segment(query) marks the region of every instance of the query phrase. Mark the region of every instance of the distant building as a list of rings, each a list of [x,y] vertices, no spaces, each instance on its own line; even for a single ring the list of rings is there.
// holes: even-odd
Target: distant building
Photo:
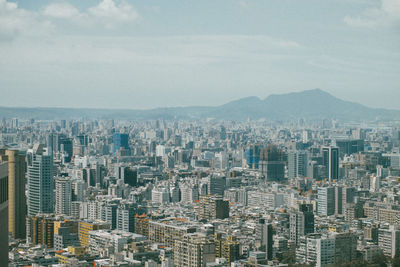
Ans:
[[[281,149],[274,145],[268,145],[261,150],[260,160],[259,164],[259,168],[262,174],[267,181],[280,181],[284,180],[285,176],[285,169],[284,154]]]
[[[330,184],[333,180],[337,180],[339,177],[339,148],[335,147],[322,147],[323,164],[326,168],[328,172],[328,177]]]
[[[313,208],[312,204],[300,204],[298,210],[290,212],[290,217],[289,221],[290,225],[290,239],[293,243],[298,244],[300,236],[304,236],[306,235],[314,232],[314,219]]]
[[[215,261],[215,244],[213,240],[202,234],[198,233],[194,233],[192,234],[188,234],[179,239],[175,240],[174,247],[174,267],[201,267],[206,266],[206,263],[210,263]]]
[[[335,199],[335,187],[330,186],[328,187],[320,187],[318,188],[317,197],[317,211],[318,215],[327,216],[334,215],[335,213],[335,204],[336,206]]]
[[[129,150],[129,136],[128,134],[120,133],[114,133],[113,136],[113,155],[116,155],[117,151],[121,150],[119,149],[124,149]]]
[[[307,177],[308,161],[308,153],[305,151],[293,151],[288,153],[288,178],[290,179],[294,179],[298,177]]]
[[[220,197],[213,195],[209,195],[207,196],[200,196],[200,198],[197,208],[196,206],[197,212],[197,216],[199,220],[209,220],[222,219],[229,218],[229,202],[224,200]]]

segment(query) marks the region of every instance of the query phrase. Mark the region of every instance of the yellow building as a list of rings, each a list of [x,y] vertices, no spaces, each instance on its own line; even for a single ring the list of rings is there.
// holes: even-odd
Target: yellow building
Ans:
[[[110,229],[110,225],[107,223],[102,222],[98,221],[80,221],[79,224],[79,238],[81,245],[81,246],[88,247],[89,245],[89,232],[91,231],[103,229]]]

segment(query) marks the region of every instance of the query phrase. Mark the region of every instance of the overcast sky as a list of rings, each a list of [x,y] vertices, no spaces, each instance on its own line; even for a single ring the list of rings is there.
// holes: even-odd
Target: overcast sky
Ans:
[[[0,0],[0,106],[92,107],[109,108],[148,108],[165,106],[218,105],[241,97],[254,96],[264,98],[273,93],[284,93],[319,88],[345,100],[355,101],[373,107],[400,108],[400,0],[194,0],[139,0],[135,1],[103,0],[79,0],[71,1],[28,0],[10,1]]]

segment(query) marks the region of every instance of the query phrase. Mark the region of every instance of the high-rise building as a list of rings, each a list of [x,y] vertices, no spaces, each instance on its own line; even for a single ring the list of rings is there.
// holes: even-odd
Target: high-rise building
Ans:
[[[336,147],[329,146],[331,147],[322,147],[323,164],[326,168],[328,173],[328,177],[330,184],[333,180],[337,180],[339,177],[339,149]]]
[[[284,180],[285,174],[285,169],[284,154],[281,149],[274,145],[268,145],[261,150],[259,168],[262,174],[267,181],[280,181]]]
[[[199,233],[193,233],[185,235],[181,238],[175,240],[174,246],[174,267],[201,267],[206,266],[207,263],[215,262],[215,244],[212,239],[203,234]]]
[[[129,136],[128,134],[120,133],[114,133],[113,136],[113,155],[116,155],[116,152],[120,150],[120,149],[124,149],[129,150]]]
[[[307,177],[308,161],[308,153],[305,151],[293,151],[288,153],[288,177],[289,179],[293,179],[299,177]]]
[[[132,203],[122,203],[117,209],[117,228],[118,230],[122,230],[128,232],[134,232],[134,223],[135,217],[137,210],[136,206]]]
[[[0,266],[8,266],[8,162],[0,162],[0,227]]]
[[[298,210],[290,212],[289,223],[290,221],[290,239],[293,243],[298,244],[300,237],[314,232],[314,219],[313,208],[312,204],[300,204]]]
[[[224,198],[214,195],[210,195],[206,196],[200,196],[200,198],[197,208],[196,206],[197,211],[197,215],[199,220],[209,220],[222,219],[229,218],[229,202],[224,200],[222,199]]]
[[[54,188],[53,165],[53,159],[44,149],[43,145],[35,145],[33,149],[29,150],[27,154],[28,178],[28,216],[34,216],[40,213],[54,213]]]
[[[26,230],[25,223],[26,211],[27,207],[26,207],[25,184],[26,186],[25,177],[25,156],[20,154],[18,150],[0,150],[0,161],[8,161],[8,231],[12,236],[13,238],[20,239],[24,239],[26,236]]]
[[[56,197],[55,206],[55,212],[56,214],[71,215],[72,189],[72,183],[70,179],[68,178],[56,178],[55,187],[55,193]]]
[[[34,216],[26,216],[27,237],[27,241],[35,245],[40,244],[50,248],[54,247],[54,225],[55,219],[53,215],[45,214],[42,214]]]
[[[378,231],[378,245],[382,250],[385,256],[393,258],[400,253],[400,228],[396,225],[391,225],[387,228],[379,228]]]
[[[71,161],[73,154],[73,139],[71,138],[62,138],[60,141],[59,146],[60,144],[60,151],[63,155],[63,161],[67,163],[71,162]]]
[[[245,154],[247,165],[252,169],[257,169],[259,168],[259,164],[260,158],[261,148],[260,144],[256,144],[251,146],[246,150]]]
[[[233,261],[239,259],[240,251],[240,242],[236,240],[237,239],[233,236],[229,236],[225,237],[220,233],[216,233],[218,234],[215,234],[215,254],[217,258],[225,258],[227,262],[226,262],[229,267]]]
[[[335,213],[335,187],[330,186],[328,187],[319,187],[317,193],[317,211],[318,215],[327,216],[334,215]]]
[[[273,233],[272,224],[270,223],[265,219],[260,219],[258,225],[257,224],[256,234],[258,239],[259,237],[260,245],[260,250],[264,252],[266,252],[266,259],[271,260],[272,260],[273,256]]]

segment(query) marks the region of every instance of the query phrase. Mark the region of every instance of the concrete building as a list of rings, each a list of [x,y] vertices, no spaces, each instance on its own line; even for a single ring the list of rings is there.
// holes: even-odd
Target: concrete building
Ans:
[[[44,150],[44,145],[35,145],[32,150],[28,150],[27,159],[28,173],[27,171],[28,179],[28,197],[27,201],[28,205],[28,216],[34,216],[40,213],[54,213],[54,180],[53,161],[52,156],[47,154]]]
[[[215,244],[213,240],[204,235],[200,233],[195,233],[191,234],[188,234],[179,239],[175,240],[174,247],[174,267],[204,267],[208,263],[215,262]]]
[[[201,196],[198,204],[196,208],[197,212],[197,216],[199,220],[209,220],[222,219],[229,218],[229,202],[224,200],[220,197],[214,195],[211,195],[207,196]]]
[[[25,191],[26,181],[25,176],[26,170],[25,156],[20,154],[18,150],[0,150],[0,161],[8,161],[8,230],[12,237],[18,239],[24,239],[26,235],[25,219],[27,210],[26,201]]]
[[[318,190],[317,195],[318,193],[317,200],[317,211],[318,215],[323,216],[327,216],[334,215],[335,213],[335,187],[330,186],[328,187],[319,187]]]
[[[71,180],[68,178],[56,178],[55,181],[55,194],[56,198],[55,205],[55,213],[61,215],[71,215],[71,211],[72,185]]]

